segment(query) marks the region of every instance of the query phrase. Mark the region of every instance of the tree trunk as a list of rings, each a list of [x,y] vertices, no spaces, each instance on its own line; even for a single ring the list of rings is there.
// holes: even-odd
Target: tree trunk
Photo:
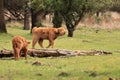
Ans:
[[[41,10],[37,12],[36,12],[32,9],[31,8],[31,13],[32,17],[31,15],[32,19],[32,23],[31,32],[32,34],[32,29],[36,26],[38,27],[42,27],[43,26],[41,22],[41,19],[38,20],[38,18],[41,14],[42,16],[46,14],[48,13],[46,11],[45,14],[41,13],[44,11],[42,10]]]
[[[30,0],[26,0],[25,4],[26,4],[25,10],[24,21],[24,30],[29,30],[31,25],[31,15],[30,4]]]
[[[71,21],[68,19],[67,21],[66,19],[66,24],[68,31],[68,37],[73,37],[74,27]]]
[[[3,8],[4,10],[3,0],[0,0],[0,33],[7,33],[5,22]]]
[[[31,32],[29,33],[32,33],[32,29],[36,26],[37,18],[37,13],[36,15],[33,11],[33,9],[31,9],[31,13],[32,17],[31,15],[32,21]]]
[[[97,17],[99,17],[99,11],[97,11],[96,14]]]
[[[70,27],[66,27],[68,28],[68,37],[73,37],[73,35],[74,29]]]
[[[62,18],[61,14],[57,11],[54,11],[54,14],[53,21],[52,21],[55,28],[57,28],[61,27],[62,23]]]

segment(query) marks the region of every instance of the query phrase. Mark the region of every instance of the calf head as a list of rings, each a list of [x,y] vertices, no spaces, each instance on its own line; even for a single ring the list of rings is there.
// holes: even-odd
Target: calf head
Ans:
[[[57,28],[57,32],[58,36],[61,36],[65,34],[66,32],[65,28],[61,27],[63,28]]]

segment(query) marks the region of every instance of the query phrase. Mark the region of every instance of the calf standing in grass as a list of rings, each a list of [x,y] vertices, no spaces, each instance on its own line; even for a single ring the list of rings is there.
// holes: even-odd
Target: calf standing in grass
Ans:
[[[20,54],[22,51],[25,55],[25,59],[27,59],[28,48],[28,44],[30,44],[30,42],[26,42],[28,41],[23,37],[19,36],[15,36],[12,40],[12,42],[14,53],[15,59],[18,60],[20,59]]]
[[[49,40],[49,45],[45,48],[49,48],[51,46],[53,49],[54,45],[54,40],[59,36],[63,36],[65,33],[66,32],[64,28],[63,27],[59,28],[44,28],[38,27],[40,28],[34,27],[32,30],[32,47],[33,49],[35,45],[38,41],[38,43],[42,49],[43,47],[43,40]]]

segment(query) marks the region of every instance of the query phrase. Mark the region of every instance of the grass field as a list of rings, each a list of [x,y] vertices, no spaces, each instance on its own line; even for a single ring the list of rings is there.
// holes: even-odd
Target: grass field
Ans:
[[[56,40],[55,41],[55,48],[63,49],[76,50],[90,50],[92,49],[97,50],[101,50],[110,51],[114,54],[110,55],[92,56],[81,56],[62,58],[63,57],[51,58],[38,58],[28,57],[28,59],[27,61],[22,58],[18,61],[16,61],[11,58],[0,58],[0,80],[108,80],[113,79],[120,80],[120,34],[120,30],[104,30],[100,29],[98,33],[96,33],[96,30],[92,28],[78,28],[74,33],[74,37],[72,38],[67,37],[67,33],[65,36],[60,37]],[[20,27],[8,27],[7,30],[8,30],[8,34],[0,34],[0,49],[4,49],[2,48],[8,49],[12,49],[12,47],[11,40],[14,35],[19,35],[23,36],[29,41],[33,40],[32,39],[30,32],[31,31],[25,31]],[[38,65],[33,65],[34,61],[35,63],[36,61],[41,63]],[[46,47],[49,41],[45,41],[44,44]],[[36,48],[40,48],[38,44],[37,43]],[[30,43],[29,48],[31,48],[31,44]]]

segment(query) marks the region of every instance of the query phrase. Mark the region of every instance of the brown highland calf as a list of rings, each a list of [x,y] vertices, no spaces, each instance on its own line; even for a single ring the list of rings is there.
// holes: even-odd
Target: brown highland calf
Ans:
[[[43,48],[43,40],[46,40],[44,39],[49,40],[49,45],[45,48],[49,48],[51,45],[52,49],[54,45],[54,40],[59,36],[61,36],[65,34],[65,29],[63,27],[59,28],[44,28],[38,27],[40,28],[34,27],[32,30],[32,47],[33,49],[35,45],[38,41],[38,44],[41,45],[39,46]]]
[[[19,60],[20,58],[21,53],[22,51],[25,55],[25,59],[27,59],[28,49],[28,44],[30,44],[30,42],[26,42],[28,41],[23,37],[19,36],[15,36],[12,40],[12,42],[14,53],[15,60]]]

